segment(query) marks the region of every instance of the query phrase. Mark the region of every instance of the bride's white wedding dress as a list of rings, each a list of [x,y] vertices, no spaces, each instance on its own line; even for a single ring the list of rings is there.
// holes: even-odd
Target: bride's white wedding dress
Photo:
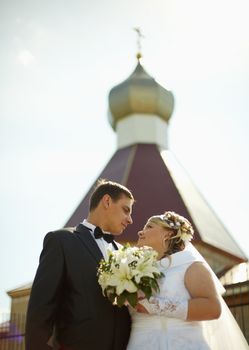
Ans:
[[[217,320],[213,321],[184,321],[180,319],[173,318],[169,318],[163,315],[164,308],[176,307],[182,302],[190,299],[190,296],[184,284],[184,276],[187,269],[193,262],[199,261],[203,261],[202,257],[191,245],[191,249],[186,249],[171,255],[171,259],[165,258],[159,262],[160,270],[164,273],[164,277],[159,281],[160,292],[154,296],[160,300],[167,299],[167,303],[161,303],[158,309],[158,315],[139,313],[129,307],[132,319],[132,330],[127,350],[211,350],[241,350],[248,349],[248,345],[231,314],[230,325],[235,332],[237,338],[231,342],[230,340],[226,341],[223,337],[230,338],[234,338],[234,334],[226,334],[229,326],[225,320],[221,321]],[[223,313],[230,313],[229,309],[223,304]],[[218,287],[220,282],[215,282]]]

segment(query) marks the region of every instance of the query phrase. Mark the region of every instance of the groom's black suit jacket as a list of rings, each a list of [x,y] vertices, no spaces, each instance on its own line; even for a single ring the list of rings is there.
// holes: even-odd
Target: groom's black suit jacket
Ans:
[[[81,224],[74,228],[64,229],[48,233],[45,237],[39,265],[33,284],[27,313],[26,332],[26,350],[47,350],[51,349],[47,344],[53,330],[56,329],[56,337],[61,345],[74,350],[121,350],[126,349],[130,332],[130,317],[126,307],[119,308],[113,305],[103,295],[96,276],[97,268],[99,262],[103,256],[96,242],[87,228]]]

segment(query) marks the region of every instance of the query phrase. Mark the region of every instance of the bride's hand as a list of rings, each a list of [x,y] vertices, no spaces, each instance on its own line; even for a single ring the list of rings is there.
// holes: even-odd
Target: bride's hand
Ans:
[[[148,314],[148,312],[144,306],[139,303],[138,303],[136,307],[135,308],[136,311],[140,313],[143,313]]]

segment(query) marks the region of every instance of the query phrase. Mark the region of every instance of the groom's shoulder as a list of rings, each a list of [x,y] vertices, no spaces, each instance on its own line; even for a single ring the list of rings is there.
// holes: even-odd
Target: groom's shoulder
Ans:
[[[65,239],[69,239],[74,237],[75,235],[75,227],[67,227],[52,231],[51,231],[46,234],[45,238],[50,238]]]

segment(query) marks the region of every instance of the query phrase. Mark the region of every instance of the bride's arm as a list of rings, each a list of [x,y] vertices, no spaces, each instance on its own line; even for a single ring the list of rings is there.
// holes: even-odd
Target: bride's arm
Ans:
[[[203,263],[199,262],[195,262],[190,266],[186,272],[185,277],[185,285],[187,289],[191,296],[191,298],[188,303],[188,309],[187,320],[210,320],[219,318],[221,311],[221,305],[220,298],[217,291],[211,274],[207,267]]]
[[[144,299],[139,303],[136,309],[140,312],[166,316],[172,318],[176,318],[184,320],[192,321],[209,320],[219,318],[221,311],[221,306],[219,297],[217,292],[210,272],[203,263],[197,262],[190,266],[185,274],[185,285],[188,291],[191,296],[190,300],[179,301],[166,297],[151,297],[150,300]]]

